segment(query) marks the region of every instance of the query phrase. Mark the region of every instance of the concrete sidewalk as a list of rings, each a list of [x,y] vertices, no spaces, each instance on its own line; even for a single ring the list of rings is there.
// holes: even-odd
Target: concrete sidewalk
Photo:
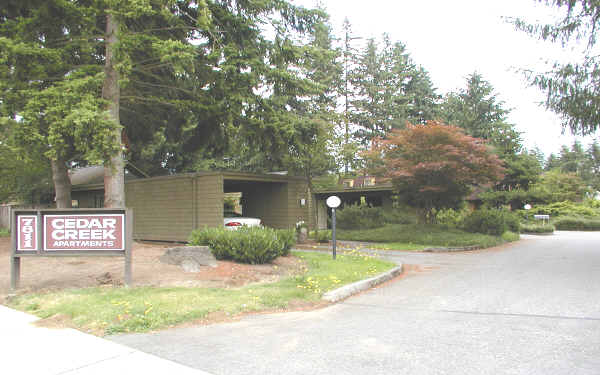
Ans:
[[[49,375],[66,374],[70,375],[111,374],[156,374],[211,375],[205,372],[187,367],[107,340],[72,329],[58,329],[38,327],[32,324],[39,319],[34,316],[0,305],[0,374],[22,374]]]

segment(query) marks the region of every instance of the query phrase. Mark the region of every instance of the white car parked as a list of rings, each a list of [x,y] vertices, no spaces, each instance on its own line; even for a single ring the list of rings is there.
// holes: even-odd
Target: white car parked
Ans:
[[[234,212],[225,212],[224,216],[224,224],[225,228],[231,230],[235,230],[243,226],[255,227],[261,226],[261,219],[257,218],[242,217],[241,215]]]

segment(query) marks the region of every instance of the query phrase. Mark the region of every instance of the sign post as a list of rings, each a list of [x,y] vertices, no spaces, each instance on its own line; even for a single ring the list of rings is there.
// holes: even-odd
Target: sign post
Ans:
[[[326,203],[328,207],[332,208],[332,243],[333,259],[336,259],[336,208],[341,204],[341,200],[339,197],[335,196],[331,196],[327,198]]]
[[[21,258],[29,256],[36,257],[124,256],[124,282],[128,287],[131,283],[131,257],[133,225],[133,212],[128,209],[46,209],[42,210],[13,210],[11,217],[11,239],[12,243],[11,264],[11,290],[19,288],[21,264]]]

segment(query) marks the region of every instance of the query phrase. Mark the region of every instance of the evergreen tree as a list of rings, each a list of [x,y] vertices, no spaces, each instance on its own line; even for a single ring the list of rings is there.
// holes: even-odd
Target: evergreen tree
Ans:
[[[513,127],[505,122],[509,111],[504,108],[504,103],[498,100],[497,96],[491,84],[487,81],[478,73],[476,72],[468,76],[466,82],[466,87],[458,92],[448,94],[445,99],[443,105],[442,116],[446,122],[460,127],[464,129],[466,133],[474,137],[488,140],[493,144],[500,140],[495,138],[501,136]]]
[[[427,71],[420,66],[411,73],[405,91],[407,96],[409,96],[407,114],[407,121],[412,124],[425,124],[440,117],[440,108],[439,101],[441,97],[437,94],[432,82]]]
[[[600,85],[596,82],[600,72],[600,58],[596,50],[597,36],[597,31],[600,24],[600,2],[593,0],[536,0],[549,6],[557,9],[558,21],[552,24],[532,24],[521,19],[513,21],[517,28],[539,39],[559,43],[564,47],[572,42],[588,41],[586,47],[580,54],[576,61],[564,63],[560,62],[555,62],[542,72],[534,72],[526,71],[525,75],[531,85],[537,87],[546,94],[545,106],[561,116],[563,121],[563,128],[569,128],[573,134],[587,135],[595,133],[600,123]]]
[[[538,161],[539,165],[543,168],[545,167],[545,156],[543,151],[537,146],[530,150],[530,152],[529,153],[535,156]]]
[[[351,75],[355,68],[355,63],[357,60],[357,51],[353,44],[353,41],[362,38],[353,36],[351,24],[346,17],[343,24],[343,44],[342,48],[343,52],[342,57],[343,75],[343,79],[340,83],[340,89],[338,90],[343,99],[343,127],[340,132],[343,136],[342,140],[338,138],[338,143],[336,147],[342,164],[343,164],[345,173],[348,174],[350,170],[356,168],[356,156],[359,151],[359,147],[355,140],[351,127],[351,122],[350,118],[351,112],[351,103],[354,98],[354,91],[351,85]]]
[[[52,165],[57,207],[71,207],[70,182],[67,172],[67,161],[75,157],[91,160],[101,160],[117,150],[118,146],[111,139],[110,134],[119,126],[108,120],[104,111],[105,104],[100,98],[100,89],[102,84],[101,55],[98,39],[97,10],[93,4],[42,0],[25,2],[9,1],[0,10],[0,103],[0,115],[3,126],[13,134],[12,140],[14,148],[24,160],[35,159],[35,155],[45,155]]]
[[[560,164],[560,159],[553,153],[551,153],[546,160],[544,170],[547,171],[553,170],[559,168]]]
[[[374,39],[369,39],[366,46],[360,53],[358,57],[355,69],[352,73],[351,78],[351,83],[356,93],[354,98],[351,103],[352,109],[350,116],[352,123],[359,127],[356,131],[356,137],[362,141],[360,142],[364,145],[374,138],[383,136],[388,126],[386,122],[391,116],[381,116],[383,103],[383,74],[384,68],[381,63],[381,60],[378,54],[378,47]]]
[[[225,152],[228,147],[226,140],[233,134],[242,133],[262,150],[273,150],[274,155],[286,150],[291,126],[287,119],[286,99],[301,97],[306,90],[307,80],[294,71],[293,63],[299,61],[301,48],[294,41],[313,24],[317,13],[277,0],[264,1],[259,4],[234,4],[229,1],[112,0],[104,2],[40,1],[22,2],[14,0],[0,10],[0,42],[1,50],[0,87],[3,99],[0,108],[3,124],[14,129],[16,144],[25,155],[31,149],[52,159],[59,205],[70,205],[69,190],[66,162],[75,159],[106,163],[108,180],[122,174],[122,150],[127,148],[129,158],[156,172],[165,171],[169,173],[185,170],[201,155],[213,155]],[[105,188],[109,196],[115,190],[118,197],[107,200],[107,205],[123,205],[123,182],[118,180],[115,188]],[[271,26],[277,37],[268,39],[266,25]]]
[[[505,155],[503,159],[504,166],[506,171],[504,177],[496,186],[497,190],[511,191],[516,189],[520,189],[526,191],[539,180],[542,172],[542,167],[536,156],[525,151],[517,154]]]
[[[589,185],[594,191],[600,191],[600,146],[597,141],[594,141],[588,148],[586,153],[587,157],[584,163],[584,172],[582,175],[582,177]]]
[[[593,190],[600,190],[600,147],[597,142],[590,144],[588,148],[584,149],[583,145],[579,141],[575,141],[570,147],[566,145],[561,146],[560,155],[548,161],[548,170],[556,170],[566,174],[570,174],[577,175],[587,186]]]
[[[413,62],[404,45],[398,42],[392,43],[388,36],[384,35],[381,48],[374,39],[369,39],[364,49],[359,53],[355,69],[352,73],[352,85],[355,91],[354,99],[351,103],[352,107],[351,120],[358,128],[356,136],[364,146],[377,137],[381,137],[391,129],[403,129],[407,122],[422,123],[432,119],[437,115],[438,97],[426,71]]]

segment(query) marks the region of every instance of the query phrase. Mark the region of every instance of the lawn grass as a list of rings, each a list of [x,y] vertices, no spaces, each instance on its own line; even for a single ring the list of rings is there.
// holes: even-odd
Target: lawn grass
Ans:
[[[424,250],[427,246],[411,243],[399,242],[383,243],[371,242],[368,247],[371,249],[380,250],[396,250],[415,251],[419,251]],[[328,244],[332,237],[331,230],[320,230],[318,233],[318,238],[314,231],[309,232],[309,237],[315,240],[320,243]],[[344,249],[348,246],[341,245],[340,248]],[[336,238],[340,238],[336,234]]]
[[[260,284],[234,289],[170,287],[166,288],[146,287],[104,287],[77,289],[39,294],[27,294],[12,298],[8,306],[46,318],[57,315],[69,318],[76,328],[102,335],[130,332],[145,332],[205,318],[211,313],[218,312],[232,317],[239,313],[287,308],[290,302],[299,300],[311,302],[319,300],[324,293],[343,285],[369,277],[392,268],[394,264],[371,256],[358,254],[353,252],[349,255],[340,254],[335,261],[327,254],[297,252],[293,254],[305,260],[306,268],[304,275],[291,277],[273,284]]]
[[[507,241],[507,238],[513,240],[514,236],[504,238],[497,236],[466,232],[458,229],[450,229],[435,225],[409,224],[389,224],[383,227],[365,230],[339,230],[336,235],[338,239],[342,240],[363,241],[367,242],[422,245],[426,247],[433,246],[449,247],[472,246],[490,247],[499,245]]]

